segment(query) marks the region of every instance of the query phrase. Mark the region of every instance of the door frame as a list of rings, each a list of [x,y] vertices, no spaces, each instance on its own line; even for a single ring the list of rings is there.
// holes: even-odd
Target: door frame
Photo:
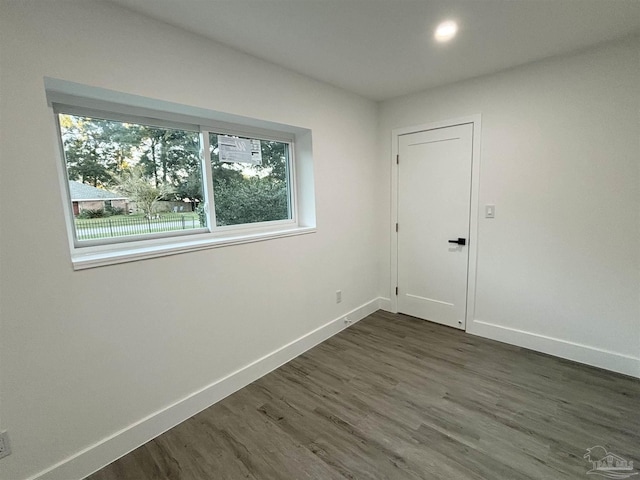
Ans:
[[[398,154],[400,136],[424,131],[450,127],[465,124],[473,124],[472,143],[471,201],[470,209],[469,242],[469,254],[467,274],[467,290],[465,324],[465,332],[475,316],[475,301],[478,245],[478,226],[480,215],[479,195],[481,134],[481,114],[476,114],[467,116],[408,127],[393,129],[391,135],[391,205],[390,240],[391,251],[390,300],[391,312],[398,313],[398,298],[395,293],[398,282],[398,238],[395,225],[398,221],[398,172],[399,166],[396,161]]]

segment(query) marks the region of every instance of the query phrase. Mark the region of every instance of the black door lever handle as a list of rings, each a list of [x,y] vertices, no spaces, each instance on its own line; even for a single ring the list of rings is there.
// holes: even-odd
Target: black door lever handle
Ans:
[[[466,239],[464,238],[459,238],[456,240],[450,240],[447,242],[460,245],[466,245]]]

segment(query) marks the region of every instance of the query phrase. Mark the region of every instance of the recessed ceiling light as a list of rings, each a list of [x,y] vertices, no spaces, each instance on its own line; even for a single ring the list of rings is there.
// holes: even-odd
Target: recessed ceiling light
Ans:
[[[446,21],[441,23],[440,23],[436,29],[434,36],[438,42],[445,42],[450,40],[456,35],[458,28],[456,22],[452,21]]]

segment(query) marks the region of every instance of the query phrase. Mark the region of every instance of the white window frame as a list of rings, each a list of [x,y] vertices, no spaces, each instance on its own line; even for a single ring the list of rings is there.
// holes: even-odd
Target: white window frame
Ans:
[[[72,263],[75,270],[97,267],[211,248],[247,243],[315,232],[315,207],[310,130],[165,102],[77,84],[60,80],[45,78],[45,87],[48,102],[55,119],[56,135],[59,148],[58,169]],[[207,227],[180,231],[118,237],[95,240],[77,240],[58,114],[68,114],[198,132],[200,136],[202,181],[204,186],[204,203],[207,215]],[[216,226],[209,133],[230,135],[288,143],[288,186],[290,219],[223,226]],[[300,158],[296,149],[297,139],[302,139],[305,165],[299,169]],[[303,191],[304,202],[298,202]]]
[[[201,142],[204,160],[203,175],[206,168],[208,181],[205,196],[207,204],[210,200],[211,207],[207,209],[208,213],[208,223],[215,233],[226,236],[226,232],[241,231],[249,231],[259,229],[298,225],[296,201],[297,193],[295,171],[295,145],[293,137],[285,136],[276,132],[253,131],[237,129],[229,130],[224,127],[219,128],[212,125],[201,125]],[[217,226],[215,214],[215,194],[213,188],[213,178],[209,135],[213,133],[231,135],[267,141],[275,141],[288,144],[288,164],[287,168],[288,178],[288,191],[289,201],[288,206],[290,218],[281,220],[222,226]]]

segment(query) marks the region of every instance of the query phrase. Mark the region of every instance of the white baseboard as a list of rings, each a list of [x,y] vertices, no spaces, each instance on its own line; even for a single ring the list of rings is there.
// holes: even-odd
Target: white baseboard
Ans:
[[[393,308],[391,299],[383,297],[379,297],[378,299],[379,303],[379,308],[385,311],[393,313],[396,313]]]
[[[28,480],[59,480],[82,479],[161,434],[298,356],[313,347],[374,312],[380,308],[381,300],[377,298],[364,304],[245,366],[163,409],[152,414],[100,441],[80,451],[45,470],[29,478]],[[345,317],[349,317],[350,323],[345,324]]]
[[[467,328],[467,333],[499,341],[582,363],[635,377],[640,378],[640,358],[601,349],[538,334],[498,325],[478,320],[474,320]]]

